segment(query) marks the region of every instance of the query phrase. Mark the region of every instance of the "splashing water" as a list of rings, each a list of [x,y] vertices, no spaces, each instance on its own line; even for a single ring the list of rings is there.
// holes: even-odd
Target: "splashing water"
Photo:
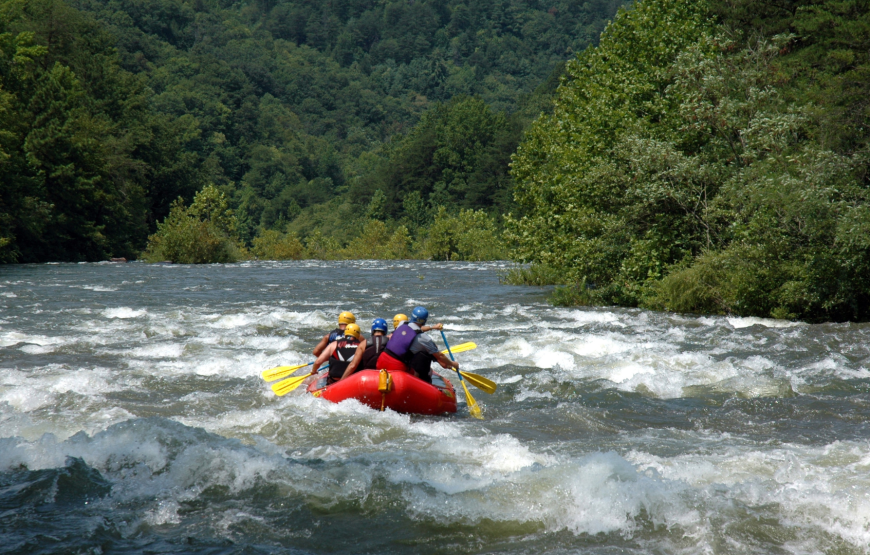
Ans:
[[[811,325],[753,318],[692,317],[625,309],[564,309],[547,306],[544,289],[499,285],[500,263],[308,262],[263,262],[193,267],[134,264],[81,264],[5,266],[0,286],[0,552],[81,553],[569,553],[648,553],[870,553],[870,325]],[[351,309],[365,331],[373,319],[407,311],[423,303],[454,343],[476,341],[478,349],[457,355],[464,369],[484,375],[500,384],[494,396],[472,390],[487,419],[470,419],[464,405],[451,417],[423,417],[373,411],[354,401],[332,404],[299,391],[277,398],[258,376],[272,366],[310,362],[313,345],[332,328],[338,312]]]

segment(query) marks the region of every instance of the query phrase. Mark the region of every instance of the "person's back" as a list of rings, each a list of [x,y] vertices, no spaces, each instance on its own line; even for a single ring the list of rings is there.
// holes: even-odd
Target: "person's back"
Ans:
[[[363,357],[361,363],[361,369],[378,369],[377,363],[380,356],[387,344],[387,337],[382,334],[372,335],[363,354]]]
[[[345,373],[345,371],[353,361],[360,343],[360,336],[359,327],[355,324],[349,324],[345,330],[346,335],[334,343],[334,349],[329,358],[329,384],[341,379]]]
[[[437,360],[435,354],[443,356],[434,342],[426,333],[420,333],[415,336],[409,347],[409,357],[408,364],[411,370],[422,380],[431,383],[431,363]]]
[[[416,307],[412,313],[414,321],[401,324],[391,336],[383,352],[378,359],[378,368],[403,371],[416,375],[425,381],[431,382],[429,366],[433,360],[438,362],[442,367],[458,369],[459,365],[445,357],[437,348],[431,338],[424,334],[422,329],[428,318],[428,311],[423,307]],[[415,372],[418,367],[420,372]]]
[[[421,331],[418,325],[405,322],[401,324],[391,335],[383,351],[379,356],[377,363],[378,368],[388,370],[409,372],[408,363],[411,357],[408,350],[414,338]]]
[[[377,363],[380,355],[384,350],[388,341],[386,334],[388,330],[386,320],[382,318],[376,318],[373,322],[371,330],[371,339],[366,342],[365,349],[362,354],[362,359],[360,363],[360,369],[378,369]]]

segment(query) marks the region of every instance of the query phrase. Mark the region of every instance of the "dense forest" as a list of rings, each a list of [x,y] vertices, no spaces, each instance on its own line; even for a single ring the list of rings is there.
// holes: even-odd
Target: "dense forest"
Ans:
[[[377,0],[291,1],[165,0],[0,0],[0,257],[1,261],[100,260],[112,256],[136,257],[180,197],[185,205],[209,185],[223,194],[238,223],[234,227],[244,249],[254,245],[298,240],[345,249],[372,219],[384,223],[391,234],[404,225],[411,241],[419,245],[437,218],[459,218],[461,211],[483,212],[496,224],[512,202],[508,163],[526,127],[548,104],[565,61],[594,42],[622,1],[454,0],[391,1]]]
[[[603,34],[598,47],[585,51],[569,63],[551,115],[545,113],[528,132],[513,161],[517,206],[507,226],[517,245],[515,256],[534,265],[512,276],[515,281],[569,284],[556,294],[561,302],[607,304],[824,321],[870,319],[870,2],[863,0],[706,0],[644,0],[619,15]]]
[[[183,262],[227,261],[250,257],[494,259],[507,256],[528,264],[505,277],[511,283],[557,284],[555,303],[602,304],[824,321],[870,319],[870,0],[639,0],[635,2],[550,0],[336,0],[329,2],[266,0],[243,3],[225,0],[0,0],[0,261],[101,260],[113,255]]]

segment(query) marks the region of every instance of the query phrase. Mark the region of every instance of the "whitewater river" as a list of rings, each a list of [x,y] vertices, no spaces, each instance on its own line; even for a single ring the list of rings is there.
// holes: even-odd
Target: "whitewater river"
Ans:
[[[135,264],[0,265],[0,553],[397,553],[680,553],[870,553],[870,324],[811,325],[760,319],[686,316],[613,308],[569,309],[547,306],[545,289],[500,285],[501,264],[405,262],[261,262],[197,267]],[[418,303],[429,307],[432,322],[443,322],[450,343],[477,342],[478,349],[457,355],[464,368],[498,382],[495,395],[471,389],[486,414],[483,422],[469,417],[462,394],[458,414],[446,417],[423,417],[377,412],[352,401],[336,405],[298,391],[277,398],[259,376],[270,366],[307,363],[314,343],[333,327],[339,310],[352,310],[366,332],[374,318],[409,312]]]

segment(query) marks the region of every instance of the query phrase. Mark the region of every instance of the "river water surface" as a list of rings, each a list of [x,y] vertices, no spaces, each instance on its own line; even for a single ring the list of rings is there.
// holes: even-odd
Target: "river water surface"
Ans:
[[[405,262],[261,262],[230,265],[67,264],[0,266],[0,553],[681,553],[870,553],[870,325],[812,325],[750,318],[698,317],[612,308],[566,309],[546,305],[546,290],[499,285],[500,264]],[[418,304],[426,305],[453,344],[474,340],[480,347],[457,356],[464,368],[498,382],[494,396],[472,388],[486,420],[471,419],[461,394],[459,413],[448,417],[422,417],[376,412],[352,401],[334,405],[299,390],[277,398],[259,376],[265,368],[311,361],[310,350],[343,310],[352,310],[365,331],[373,318],[408,312]]]

